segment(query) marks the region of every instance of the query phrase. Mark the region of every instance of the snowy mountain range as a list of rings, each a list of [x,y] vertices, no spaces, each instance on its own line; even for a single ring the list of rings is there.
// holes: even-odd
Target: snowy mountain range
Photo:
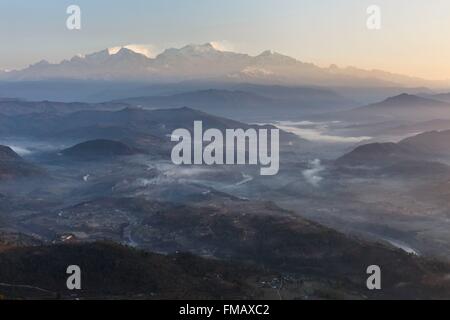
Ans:
[[[113,52],[107,49],[84,56],[75,56],[69,60],[65,60],[56,64],[43,60],[24,69],[0,72],[0,80],[7,81],[26,81],[62,79],[69,80],[103,80],[126,81],[142,81],[154,83],[162,83],[195,80],[202,80],[226,82],[244,82],[249,83],[295,85],[362,86],[435,86],[440,84],[421,79],[375,70],[369,71],[352,67],[340,68],[334,65],[326,68],[322,68],[311,63],[305,63],[290,57],[268,50],[256,56],[240,53],[221,51],[215,48],[213,44],[209,43],[201,45],[188,45],[179,49],[171,48],[152,58],[124,47]]]

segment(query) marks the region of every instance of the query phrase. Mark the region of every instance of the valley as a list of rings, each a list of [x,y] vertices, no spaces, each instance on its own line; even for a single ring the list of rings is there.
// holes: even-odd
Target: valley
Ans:
[[[414,94],[414,88],[372,89],[378,96],[386,92],[398,94],[383,97],[376,103],[365,88],[352,88],[353,95],[346,96],[344,88],[216,81],[207,86],[198,82],[146,85],[127,98],[121,93],[113,99],[94,102],[29,101],[16,98],[0,99],[0,294],[11,298],[200,299],[446,299],[450,297],[450,208],[448,187],[450,180],[450,105],[443,94]],[[210,161],[205,165],[173,162],[171,155],[178,142],[173,135],[181,129],[191,138],[206,132],[265,132],[279,130],[279,139],[270,140],[272,151],[279,150],[279,167],[275,175],[261,175],[259,166],[248,166],[246,162]],[[125,50],[114,55],[104,52],[86,57],[84,61],[108,63],[130,55],[140,63],[174,63],[167,76],[178,77],[193,70],[177,70],[178,59],[204,59],[204,55],[221,56],[232,61],[221,72],[243,68],[252,60],[273,62],[274,70],[287,63],[322,74],[328,72],[270,53],[252,57],[224,55],[206,47],[187,47],[179,51],[169,51],[151,62]],[[59,278],[34,265],[44,264],[55,273],[63,269],[64,261],[77,259],[91,274],[85,291],[74,294],[67,291]],[[366,269],[371,265],[379,265],[383,273],[383,291],[368,290]],[[242,140],[231,148],[245,160],[255,155]],[[189,160],[202,149],[189,146]],[[365,97],[361,103],[355,101],[354,96]],[[210,155],[219,156],[218,147]],[[11,271],[14,265],[20,266],[19,271]]]

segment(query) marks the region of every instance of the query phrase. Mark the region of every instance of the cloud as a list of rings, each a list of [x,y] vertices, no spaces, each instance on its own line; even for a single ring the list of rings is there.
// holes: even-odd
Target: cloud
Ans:
[[[146,56],[149,58],[153,58],[157,55],[157,51],[155,47],[153,45],[147,44],[127,44],[129,45],[113,47],[108,49],[110,54],[116,54],[120,49],[125,48],[135,52]]]
[[[211,41],[210,43],[213,47],[215,49],[219,51],[227,51],[232,52],[236,51],[235,46],[230,42],[226,40],[222,40],[218,41]]]
[[[281,129],[289,132],[295,134],[300,137],[310,141],[332,143],[357,143],[372,139],[368,136],[339,136],[327,134],[328,128],[328,123],[323,123],[317,122],[317,123],[306,121],[295,122],[287,121],[280,121],[275,123],[276,126]]]
[[[10,147],[13,151],[22,156],[28,155],[32,153],[32,151],[27,148],[15,145],[10,145]]]
[[[325,169],[322,165],[320,160],[319,159],[315,159],[315,160],[310,161],[309,166],[311,167],[308,169],[303,171],[302,173],[305,178],[307,181],[309,183],[315,187],[319,187],[320,182],[324,179],[319,174]]]

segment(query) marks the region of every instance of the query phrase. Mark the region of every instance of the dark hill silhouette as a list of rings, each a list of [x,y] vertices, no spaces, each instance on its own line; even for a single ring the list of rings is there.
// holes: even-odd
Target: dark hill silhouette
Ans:
[[[27,162],[23,159],[9,147],[0,145],[0,180],[5,179],[9,179],[21,177],[27,177],[36,175],[44,173],[39,168]]]
[[[98,139],[84,142],[76,145],[70,148],[66,149],[61,152],[63,155],[78,158],[87,158],[104,157],[125,156],[137,154],[139,151],[121,142],[117,141],[110,140]]]
[[[243,267],[235,264],[203,259],[187,254],[178,254],[167,256],[140,251],[115,244],[114,243],[67,244],[9,249],[0,253],[0,294],[7,298],[46,298],[50,299],[79,297],[100,299],[106,298],[183,299],[252,299],[264,297],[264,291],[258,288],[256,281],[258,277],[270,279],[277,275],[264,272],[254,268]],[[68,261],[74,261],[82,269],[82,290],[78,292],[69,291],[66,286],[66,271]]]
[[[330,115],[334,118],[350,121],[354,121],[375,122],[391,120],[394,121],[426,121],[441,118],[450,118],[450,104],[445,102],[409,94],[403,94],[388,98],[380,102]]]
[[[350,152],[337,159],[336,162],[339,165],[391,165],[395,163],[402,162],[416,161],[414,167],[418,165],[417,161],[426,161],[435,160],[436,157],[448,157],[450,154],[450,129],[443,131],[434,131],[422,133],[411,137],[406,138],[397,143],[372,143],[359,146]],[[434,166],[437,170],[439,167]],[[411,169],[411,162],[409,167]]]

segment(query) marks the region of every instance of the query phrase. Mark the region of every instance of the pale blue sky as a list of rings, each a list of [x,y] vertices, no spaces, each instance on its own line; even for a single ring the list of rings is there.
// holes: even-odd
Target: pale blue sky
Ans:
[[[431,78],[450,78],[450,1],[446,0],[229,0],[135,0],[119,1],[97,0],[42,0],[38,1],[22,0],[0,0],[0,69],[22,67],[42,59],[56,62],[79,53],[83,54],[100,50],[105,48],[130,44],[151,44],[156,52],[167,47],[214,41],[224,42],[226,46],[242,52],[256,54],[266,49],[271,49],[305,61],[325,65],[335,63],[342,66],[351,65],[367,68],[379,68]],[[82,31],[70,31],[65,28],[66,9],[69,4],[78,4],[82,10]],[[369,31],[366,27],[366,8],[373,3],[382,8],[382,31]]]

